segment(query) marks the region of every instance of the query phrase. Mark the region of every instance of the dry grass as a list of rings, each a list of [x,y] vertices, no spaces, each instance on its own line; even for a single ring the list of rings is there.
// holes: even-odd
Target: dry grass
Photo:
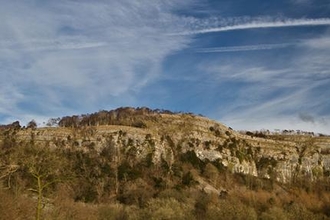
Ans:
[[[28,220],[30,219],[34,219],[35,211],[34,200],[23,195],[15,195],[7,191],[1,190],[0,188],[0,220],[19,219],[24,219]]]

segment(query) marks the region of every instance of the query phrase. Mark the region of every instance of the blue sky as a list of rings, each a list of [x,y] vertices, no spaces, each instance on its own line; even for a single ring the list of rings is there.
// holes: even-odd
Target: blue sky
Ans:
[[[104,109],[108,110],[123,106],[143,106],[202,114],[238,130],[281,129],[298,129],[330,134],[330,2],[326,0],[300,0],[272,1],[256,0],[244,1],[220,0],[216,1],[206,0],[141,0],[137,1],[125,0],[60,0],[56,1],[38,0],[0,0],[0,123],[5,124],[19,119],[22,124],[34,119],[41,123],[52,117],[95,112]]]

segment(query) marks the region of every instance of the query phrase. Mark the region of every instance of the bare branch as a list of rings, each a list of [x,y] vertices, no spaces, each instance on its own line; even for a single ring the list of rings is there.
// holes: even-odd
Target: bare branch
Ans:
[[[26,190],[34,192],[38,193],[38,190],[31,188],[30,188]]]

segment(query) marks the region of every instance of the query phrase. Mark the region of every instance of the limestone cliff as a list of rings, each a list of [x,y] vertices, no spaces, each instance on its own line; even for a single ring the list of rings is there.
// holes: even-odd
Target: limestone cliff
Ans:
[[[102,112],[102,117],[108,123],[99,123],[96,116],[75,117],[74,125],[68,123],[72,118],[68,117],[60,123],[60,127],[49,127],[33,129],[15,129],[15,132],[8,132],[3,134],[1,140],[3,141],[13,135],[19,140],[23,140],[47,143],[50,147],[59,148],[72,148],[87,152],[92,151],[102,152],[104,149],[112,147],[116,150],[118,156],[133,162],[149,158],[153,164],[165,163],[171,173],[173,162],[184,155],[196,156],[201,161],[213,161],[218,167],[229,170],[234,173],[241,173],[274,180],[285,183],[293,182],[300,177],[313,181],[325,177],[329,177],[330,171],[330,137],[317,137],[305,135],[266,135],[262,138],[245,135],[235,131],[217,122],[204,117],[191,114],[174,114],[166,112],[151,112],[147,109],[139,109],[127,108],[122,111]]]

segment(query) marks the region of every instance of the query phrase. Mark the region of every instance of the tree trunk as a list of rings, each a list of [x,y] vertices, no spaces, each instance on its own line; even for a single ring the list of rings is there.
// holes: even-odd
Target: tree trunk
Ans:
[[[41,211],[42,207],[42,190],[43,190],[41,181],[41,177],[39,175],[37,178],[38,189],[37,190],[38,194],[38,198],[36,210],[36,216],[35,218],[36,220],[40,220]]]

